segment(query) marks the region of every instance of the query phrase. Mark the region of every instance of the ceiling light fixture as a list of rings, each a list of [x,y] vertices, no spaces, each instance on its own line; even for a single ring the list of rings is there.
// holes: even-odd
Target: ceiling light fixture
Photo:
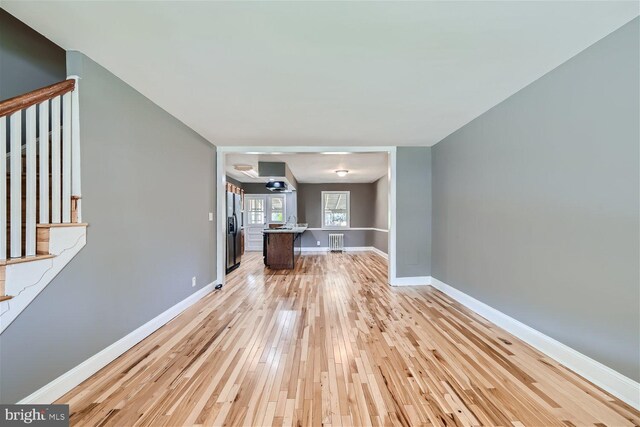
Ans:
[[[348,152],[323,152],[320,154],[331,155],[344,155],[351,154]]]
[[[235,166],[234,164],[234,169],[251,178],[257,178],[259,177],[258,173],[254,170],[252,165],[242,164],[236,164]]]
[[[350,172],[347,170],[336,170],[335,173],[340,177],[345,177]]]

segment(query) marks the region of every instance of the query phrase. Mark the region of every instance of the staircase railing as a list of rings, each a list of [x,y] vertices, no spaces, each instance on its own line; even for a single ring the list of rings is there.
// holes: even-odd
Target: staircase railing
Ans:
[[[0,202],[4,205],[0,209],[0,263],[8,258],[36,256],[36,224],[64,224],[81,222],[80,149],[78,82],[77,76],[70,76],[67,80],[0,102]]]

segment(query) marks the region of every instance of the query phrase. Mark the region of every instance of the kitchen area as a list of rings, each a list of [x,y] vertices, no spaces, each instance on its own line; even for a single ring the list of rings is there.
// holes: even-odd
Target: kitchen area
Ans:
[[[302,251],[302,234],[307,230],[307,224],[297,224],[295,185],[298,184],[285,162],[258,162],[257,172],[252,165],[238,164],[234,165],[235,170],[252,178],[264,177],[265,183],[243,183],[228,176],[226,185],[227,195],[226,199],[227,221],[227,255],[226,272],[229,273],[239,267],[245,250],[256,251],[261,249],[265,267],[273,269],[294,269]]]
[[[387,248],[387,217],[388,197],[387,172],[388,160],[385,153],[298,153],[285,155],[264,153],[226,154],[225,164],[226,178],[226,272],[230,273],[239,267],[246,252],[254,264],[259,253],[264,267],[271,270],[294,270],[304,252],[313,254],[353,250],[376,250],[384,256]]]

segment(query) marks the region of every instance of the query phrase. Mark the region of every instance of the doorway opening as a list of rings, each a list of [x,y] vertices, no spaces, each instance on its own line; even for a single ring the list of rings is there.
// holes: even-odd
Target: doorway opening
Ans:
[[[217,241],[218,281],[224,283],[230,251],[235,257],[241,244],[241,255],[247,252],[263,252],[266,260],[267,243],[272,233],[292,233],[293,263],[297,253],[324,252],[332,250],[357,251],[371,250],[388,259],[388,283],[393,284],[395,279],[396,253],[395,249],[396,187],[395,183],[396,147],[340,147],[339,151],[334,147],[217,147],[217,222],[218,236],[228,236]],[[234,236],[235,248],[230,244],[227,194],[232,187],[242,196],[240,212],[236,212],[238,236]],[[285,236],[278,235],[278,243]]]

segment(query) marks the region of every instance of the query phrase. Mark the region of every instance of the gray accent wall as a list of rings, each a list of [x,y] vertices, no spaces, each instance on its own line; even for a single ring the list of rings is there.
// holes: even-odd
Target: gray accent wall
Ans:
[[[374,183],[374,202],[373,219],[372,221],[373,227],[381,229],[388,229],[389,227],[388,215],[389,199],[389,182],[388,176],[385,175]]]
[[[321,213],[321,199],[322,191],[350,191],[350,227],[373,227],[374,211],[375,189],[372,184],[299,184],[298,197],[298,202],[299,222],[304,223],[308,223],[310,228],[318,228],[322,227]]]
[[[433,276],[442,281],[635,380],[640,380],[640,251],[639,246],[640,68],[640,20],[636,18],[451,135],[433,147]]]
[[[388,202],[387,186],[379,181],[387,181],[386,176],[374,183],[342,184],[329,183],[325,184],[299,184],[298,197],[298,210],[299,222],[308,223],[310,228],[322,228],[321,214],[322,191],[350,191],[350,226],[354,228],[376,228],[387,229],[386,219]],[[308,230],[303,234],[302,246],[308,248],[328,246],[328,234],[342,232],[345,236],[345,247],[368,247],[372,246],[388,254],[388,233],[374,230]]]
[[[86,246],[0,336],[0,400],[3,404],[16,402],[48,383],[215,280],[216,239],[214,222],[208,222],[208,212],[215,212],[215,147],[176,119],[89,58],[72,53],[74,66],[69,71],[80,75],[80,107],[82,156],[83,219],[89,223]],[[191,276],[197,277],[197,287],[191,287]]]
[[[67,79],[65,51],[5,11],[0,8],[0,101],[9,98]]]
[[[432,193],[431,147],[397,147],[396,168],[396,268],[397,277],[419,277],[431,275],[432,204]]]

